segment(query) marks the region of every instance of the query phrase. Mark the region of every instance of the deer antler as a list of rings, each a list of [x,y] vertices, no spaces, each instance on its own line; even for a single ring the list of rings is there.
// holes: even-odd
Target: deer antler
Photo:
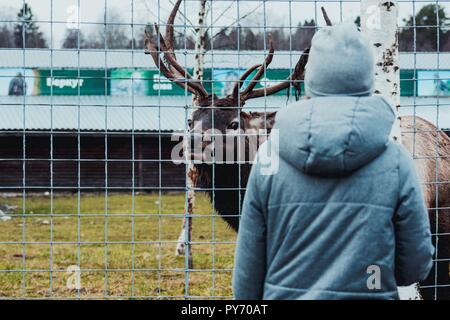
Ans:
[[[321,7],[321,10],[324,18],[326,22],[327,26],[332,26],[332,23],[324,7]]]
[[[236,102],[242,102],[241,105],[243,105],[264,73],[267,68],[273,60],[273,56],[274,50],[273,43],[272,34],[269,34],[269,53],[265,59],[264,64],[255,65],[247,69],[235,85],[233,90],[232,97]],[[250,83],[241,93],[240,90],[246,79],[250,76],[251,73],[258,68],[260,68],[250,81]]]
[[[269,34],[269,53],[266,57],[264,62],[259,69],[255,75],[251,80],[249,85],[241,92],[241,96],[244,100],[244,101],[249,98],[257,83],[264,74],[268,66],[269,66],[273,59],[274,50],[272,34]]]
[[[235,85],[233,89],[232,97],[234,97],[237,99],[238,99],[239,93],[240,90],[245,81],[250,75],[253,71],[261,67],[263,65],[258,64],[251,67],[245,71]]]
[[[191,93],[195,96],[196,103],[200,106],[210,106],[212,97],[200,81],[195,79],[178,63],[174,50],[174,22],[182,0],[177,0],[170,14],[167,22],[165,38],[160,33],[159,26],[155,23],[155,28],[157,35],[156,43],[145,29],[145,44],[147,48],[147,54],[151,55],[156,65],[165,77]],[[261,97],[271,95],[293,86],[298,90],[300,89],[300,81],[304,79],[304,75],[305,69],[308,59],[310,48],[304,50],[291,75],[285,81],[269,87],[255,89],[256,84],[264,74],[273,59],[274,49],[272,35],[269,33],[269,52],[265,59],[264,63],[252,66],[244,73],[234,86],[233,93],[227,97],[242,107],[247,100]],[[242,86],[245,81],[255,70],[258,70],[251,80],[248,86],[241,91]],[[320,7],[327,25],[331,26],[332,24],[324,7]],[[161,53],[163,53],[166,63],[161,58]]]
[[[186,69],[181,66],[176,59],[174,51],[174,21],[182,0],[178,0],[175,5],[168,19],[166,27],[166,34],[165,38],[160,34],[159,26],[155,23],[155,29],[158,39],[156,43],[145,29],[145,44],[147,48],[147,53],[151,55],[156,65],[164,76],[196,96],[197,103],[199,104],[208,99],[208,93],[200,81],[193,79]],[[159,53],[163,53],[164,57],[167,62],[167,66],[162,60]]]
[[[295,82],[302,80],[307,60],[307,55],[310,49],[306,49],[303,53],[292,73],[285,81],[270,87],[254,89],[257,83],[263,75],[272,61],[273,59],[274,49],[272,35],[269,33],[269,52],[265,59],[264,64],[252,66],[244,73],[234,87],[232,97],[241,106],[243,106],[247,100],[274,94],[284,89],[289,88],[291,84],[295,86],[300,85]],[[259,69],[250,81],[249,85],[240,93],[240,89],[245,80],[255,69]]]
[[[304,79],[304,74],[310,50],[310,47],[306,48],[303,52],[292,73],[286,80],[278,84],[269,87],[254,89],[257,83],[266,70],[269,64],[272,62],[274,50],[273,46],[272,35],[269,33],[269,54],[266,56],[264,64],[253,66],[246,71],[235,85],[231,96],[241,107],[245,104],[246,100],[272,95],[282,90],[289,88],[291,85],[295,87],[299,90],[300,88],[300,81]],[[259,70],[251,80],[249,85],[241,92],[240,91],[242,85],[246,79],[252,72],[259,68]],[[331,27],[332,23],[324,7],[321,7],[322,13],[327,25]]]

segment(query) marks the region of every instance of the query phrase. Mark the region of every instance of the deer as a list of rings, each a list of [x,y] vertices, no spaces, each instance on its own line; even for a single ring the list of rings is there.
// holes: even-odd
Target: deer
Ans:
[[[277,112],[247,112],[243,110],[246,102],[251,99],[266,97],[287,89],[288,93],[294,88],[297,93],[301,92],[301,88],[309,53],[309,47],[303,51],[294,69],[286,80],[268,87],[255,88],[272,61],[275,49],[271,35],[268,35],[268,52],[263,63],[248,68],[236,82],[231,93],[221,98],[208,92],[200,80],[195,79],[178,63],[174,50],[174,22],[182,0],[177,0],[167,20],[165,36],[163,37],[157,24],[154,25],[157,40],[152,39],[149,32],[145,31],[146,54],[150,54],[156,66],[165,77],[192,95],[195,109],[188,122],[190,140],[200,140],[203,148],[208,148],[213,142],[205,142],[202,138],[212,130],[225,134],[241,131],[246,135],[262,129],[268,137],[275,122]],[[428,278],[422,283],[424,299],[450,299],[450,284],[449,269],[450,245],[450,138],[431,123],[419,117],[405,116],[401,118],[402,142],[416,159],[417,169],[424,184],[424,193],[429,212],[430,222],[435,231],[433,241],[437,249],[435,266]],[[215,210],[234,231],[239,232],[239,219],[246,186],[252,165],[252,159],[249,161],[237,161],[229,163],[194,162],[193,169],[188,173],[196,189],[206,190],[213,204]],[[178,255],[184,254],[185,244],[189,245],[192,229],[192,219],[187,224],[185,216],[177,250]],[[333,24],[322,6],[322,13],[328,27]],[[247,86],[243,88],[243,84],[253,74]],[[438,142],[438,156],[434,147],[434,142]],[[190,154],[191,160],[196,158],[199,154]],[[244,138],[244,144],[250,148],[248,140]],[[443,286],[432,287],[436,283]],[[248,147],[244,153],[248,155]],[[439,180],[439,188],[435,187]],[[185,237],[186,233],[188,237],[187,243]],[[261,144],[257,143],[256,148]]]
[[[433,236],[433,244],[436,249],[434,265],[427,279],[421,283],[421,293],[424,299],[428,300],[435,299],[450,299],[450,278],[449,274],[450,250],[450,138],[430,122],[420,117],[412,115],[401,116],[400,124],[402,133],[401,138],[402,143],[413,157],[416,166],[416,170],[423,185],[424,198],[428,209],[431,229]]]

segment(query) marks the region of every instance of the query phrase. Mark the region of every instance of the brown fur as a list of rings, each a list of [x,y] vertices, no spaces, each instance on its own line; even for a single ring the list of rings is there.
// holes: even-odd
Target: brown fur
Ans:
[[[402,143],[408,150],[415,160],[417,171],[423,183],[423,188],[425,200],[428,208],[431,227],[433,235],[433,241],[437,250],[436,259],[450,259],[450,142],[450,138],[443,132],[439,130],[431,123],[419,117],[407,116],[403,116],[401,121],[402,137]],[[428,278],[422,285],[426,286],[438,284],[439,285],[450,285],[449,268],[449,260],[436,263]],[[450,299],[450,288],[446,287],[436,289],[432,288],[424,289],[422,291],[425,298]]]
[[[415,160],[417,171],[423,183],[423,188],[426,204],[429,209],[429,215],[434,244],[437,245],[437,252],[436,259],[450,259],[450,138],[428,121],[418,117],[404,116],[401,121],[402,135],[402,142]],[[223,191],[214,190],[211,179],[212,165],[196,165],[199,176],[199,187],[206,188],[214,200],[215,208],[234,230],[238,230],[239,223],[238,214],[239,216],[251,165],[237,165],[215,165],[215,178],[214,187],[219,188],[232,188],[231,190]],[[443,261],[436,263],[427,280],[422,283],[423,286],[431,286],[421,290],[426,299],[450,299],[449,288],[443,287],[435,290],[434,285],[450,285],[449,274],[449,261]],[[276,113],[259,113],[253,112],[249,113],[241,112],[241,125],[247,132],[251,130],[266,129],[270,132],[275,120]],[[237,111],[233,109],[223,109],[217,114],[215,123],[221,130],[225,129],[229,120],[237,116]],[[199,120],[212,119],[203,115],[208,113],[202,110],[193,117]],[[203,121],[206,129],[213,124],[208,121]],[[240,174],[240,184],[238,178]]]

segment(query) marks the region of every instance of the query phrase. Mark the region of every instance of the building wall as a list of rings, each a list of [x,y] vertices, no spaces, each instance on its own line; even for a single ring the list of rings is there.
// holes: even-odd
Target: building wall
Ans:
[[[133,189],[147,191],[167,191],[184,190],[185,182],[185,165],[175,165],[170,159],[171,150],[175,143],[170,141],[170,136],[164,135],[160,137],[156,134],[135,134],[134,138],[129,134],[102,134],[82,133],[78,136],[73,133],[54,133],[52,139],[49,134],[26,133],[25,138],[25,149],[23,142],[23,135],[17,134],[4,134],[0,136],[0,142],[2,149],[0,160],[0,189],[4,192],[22,190],[24,185],[27,191],[47,191],[53,187],[55,191],[65,192],[79,189],[100,191],[107,188],[112,191],[125,191]]]

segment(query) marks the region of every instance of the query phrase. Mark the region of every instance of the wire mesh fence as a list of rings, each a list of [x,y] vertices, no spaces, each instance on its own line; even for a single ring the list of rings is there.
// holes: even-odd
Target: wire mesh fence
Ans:
[[[209,129],[224,130],[236,124],[239,130],[248,117],[269,134],[276,111],[304,95],[303,86],[290,78],[316,31],[327,24],[321,10],[324,6],[332,23],[344,21],[360,24],[360,1],[270,0],[205,1],[189,0],[181,1],[173,26],[173,41],[167,41],[168,18],[178,1],[142,0],[27,0],[12,2],[0,1],[4,14],[0,16],[0,190],[0,299],[30,298],[146,298],[165,299],[228,298],[232,297],[231,282],[236,234],[231,226],[238,220],[250,164],[237,161],[227,164],[213,162],[195,166],[189,161],[174,162],[174,154],[179,156],[183,146],[177,137],[193,128],[193,115],[199,104],[207,110],[220,109],[223,113],[213,112],[208,119]],[[400,115],[413,115],[411,123],[402,124],[402,131],[422,177],[437,251],[432,279],[422,286],[428,298],[449,298],[450,186],[450,141],[439,129],[450,128],[449,96],[450,92],[450,3],[443,1],[396,1],[399,13]],[[248,68],[260,63],[268,69],[257,77],[258,69],[251,70],[252,80],[242,81],[244,90],[253,86],[252,94],[222,105],[213,103],[230,95],[238,80]],[[200,80],[203,89],[214,95],[202,100],[200,87],[187,85],[189,75]],[[163,71],[173,57],[181,69]],[[180,85],[170,80],[169,71],[176,72]],[[157,23],[166,39],[159,42]],[[272,61],[267,61],[272,44],[275,50]],[[149,39],[156,43],[154,61]],[[176,57],[167,54],[173,48]],[[426,145],[418,145],[417,141],[426,141]]]

